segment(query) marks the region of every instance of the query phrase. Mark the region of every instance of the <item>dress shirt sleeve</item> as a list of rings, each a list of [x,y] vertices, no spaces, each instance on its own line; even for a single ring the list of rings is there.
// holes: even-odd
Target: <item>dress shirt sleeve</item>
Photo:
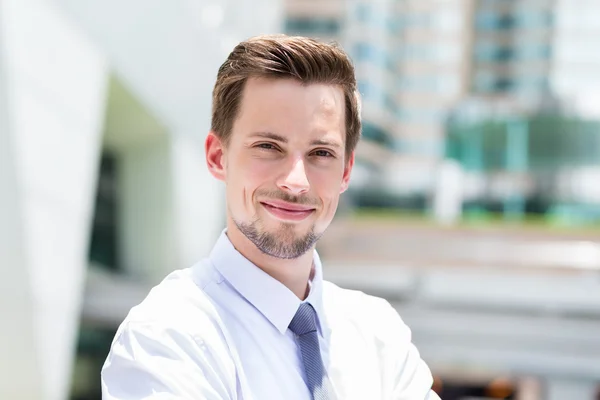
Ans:
[[[417,399],[432,400],[438,400],[438,396],[431,390],[433,382],[432,375],[426,363],[422,360],[418,350],[412,342],[412,337],[410,329],[403,321],[397,312],[387,301],[383,300],[385,304],[385,324],[386,328],[385,337],[385,368],[386,372],[384,378],[392,394],[390,398],[396,400],[413,400]]]
[[[191,335],[169,328],[160,327],[153,323],[130,323],[121,328],[114,341],[101,373],[102,400],[189,399],[225,400],[235,399],[236,384],[235,369],[228,355],[219,353]]]

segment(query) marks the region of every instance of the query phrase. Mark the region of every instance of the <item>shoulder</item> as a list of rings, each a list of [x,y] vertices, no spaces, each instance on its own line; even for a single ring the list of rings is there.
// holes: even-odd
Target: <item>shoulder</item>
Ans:
[[[192,340],[216,346],[224,340],[223,330],[219,314],[213,301],[205,290],[206,286],[217,283],[217,279],[211,280],[207,276],[198,273],[198,268],[208,267],[207,263],[203,262],[193,267],[172,272],[157,285],[151,289],[143,301],[132,308],[118,329],[115,340],[126,334],[150,334],[158,336],[175,335],[182,337],[188,337]]]
[[[186,312],[205,313],[210,311],[210,299],[203,287],[209,285],[209,281],[198,282],[197,273],[197,266],[174,271],[168,275],[158,284],[152,288],[142,302],[132,308],[124,321],[132,323],[147,322],[153,321],[163,323],[184,323],[190,319],[185,317]]]
[[[105,398],[145,398],[156,392],[168,392],[179,398],[189,398],[202,393],[205,397],[234,398],[236,375],[235,364],[216,308],[203,287],[199,285],[192,268],[173,272],[151,290],[145,299],[131,310],[118,329],[102,369],[102,382]]]

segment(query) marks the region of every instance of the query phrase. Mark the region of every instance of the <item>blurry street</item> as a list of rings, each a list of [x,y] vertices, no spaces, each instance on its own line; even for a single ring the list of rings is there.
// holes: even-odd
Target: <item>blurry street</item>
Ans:
[[[342,286],[356,289],[388,299],[411,328],[415,342],[424,358],[446,382],[462,383],[462,389],[450,390],[443,393],[456,393],[456,398],[467,398],[465,388],[480,382],[489,382],[500,376],[510,380],[519,395],[516,399],[537,399],[549,392],[548,398],[592,398],[597,390],[593,382],[600,372],[600,238],[596,235],[518,227],[480,227],[442,228],[416,221],[391,220],[381,223],[339,221],[322,242],[326,278]]]
[[[511,226],[496,224],[450,227],[445,228],[433,223],[391,217],[393,218],[352,219],[348,218],[335,221],[320,242],[320,250],[327,259],[337,262],[351,264],[373,263],[425,267],[459,266],[468,267],[537,270],[542,269],[548,273],[571,273],[583,270],[596,270],[600,275],[600,230],[590,232],[562,229],[551,230],[545,227],[529,227],[521,225]]]

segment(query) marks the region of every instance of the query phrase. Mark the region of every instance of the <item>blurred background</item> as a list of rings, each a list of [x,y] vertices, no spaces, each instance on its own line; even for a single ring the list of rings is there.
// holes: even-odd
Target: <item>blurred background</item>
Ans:
[[[435,376],[435,389],[444,400],[491,399],[534,400],[600,400],[600,2],[596,0],[118,0],[0,0],[0,320],[0,399],[100,400],[99,373],[116,330],[130,308],[171,270],[188,267],[207,254],[224,225],[224,189],[206,172],[203,143],[210,121],[211,92],[219,65],[236,43],[255,34],[283,32],[339,42],[354,59],[363,101],[363,135],[349,192],[344,195],[337,217],[319,246],[328,280],[389,299],[412,329],[413,339]]]

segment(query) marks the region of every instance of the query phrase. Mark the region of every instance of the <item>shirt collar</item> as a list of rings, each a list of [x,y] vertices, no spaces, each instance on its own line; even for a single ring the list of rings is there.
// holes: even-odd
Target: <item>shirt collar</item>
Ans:
[[[301,303],[300,299],[285,286],[251,262],[235,249],[224,230],[217,241],[210,255],[210,261],[219,272],[233,287],[239,293],[269,320],[282,334],[286,332],[290,323]],[[322,264],[315,249],[313,260],[314,272],[310,285],[310,291],[305,301],[311,304],[317,313],[318,324],[321,334],[327,334],[322,298]]]

